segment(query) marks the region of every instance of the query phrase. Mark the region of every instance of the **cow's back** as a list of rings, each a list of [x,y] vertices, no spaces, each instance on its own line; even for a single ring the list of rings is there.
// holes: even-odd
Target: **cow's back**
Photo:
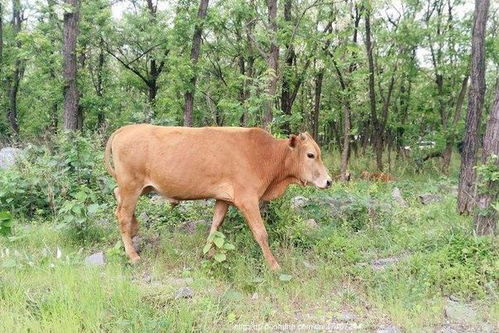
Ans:
[[[253,128],[221,128],[211,127],[197,128],[175,127],[164,127],[144,124],[126,126],[117,131],[112,143],[112,153],[118,183],[131,181],[154,187],[157,191],[168,197],[182,199],[192,199],[214,197],[218,197],[231,186],[244,185],[239,183],[255,184],[261,176],[258,172],[262,172],[269,150],[276,141],[271,135],[261,129]],[[231,193],[226,193],[229,198]]]

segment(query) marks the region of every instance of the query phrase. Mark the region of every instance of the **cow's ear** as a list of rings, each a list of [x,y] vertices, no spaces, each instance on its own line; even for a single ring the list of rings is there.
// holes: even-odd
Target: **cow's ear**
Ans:
[[[305,141],[307,139],[308,133],[306,132],[304,133],[300,133],[299,136],[302,141]]]
[[[291,135],[289,138],[289,147],[294,148],[296,147],[297,143],[297,136],[295,135]]]

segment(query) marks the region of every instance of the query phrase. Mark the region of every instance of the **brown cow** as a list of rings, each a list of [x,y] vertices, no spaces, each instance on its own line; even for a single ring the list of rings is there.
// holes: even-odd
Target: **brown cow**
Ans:
[[[105,161],[108,171],[117,180],[117,187],[114,192],[118,203],[116,213],[126,253],[133,263],[140,259],[132,244],[132,238],[138,233],[138,223],[134,213],[137,201],[140,195],[153,191],[157,192],[174,204],[181,200],[216,199],[215,208],[210,234],[216,231],[221,224],[230,205],[236,206],[243,214],[271,269],[278,269],[279,265],[270,251],[267,234],[259,210],[259,201],[267,201],[280,197],[289,185],[294,183],[304,185],[310,183],[320,188],[328,188],[331,184],[331,178],[322,162],[320,148],[307,132],[287,139],[276,139],[264,130],[256,128],[225,128],[208,127],[202,128],[164,127],[145,124],[124,126],[114,132],[108,140],[105,153]],[[111,151],[114,169],[111,166],[110,159]]]

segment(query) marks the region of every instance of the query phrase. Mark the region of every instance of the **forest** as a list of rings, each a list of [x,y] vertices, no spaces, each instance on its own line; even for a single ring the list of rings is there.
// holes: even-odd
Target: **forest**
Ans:
[[[0,279],[0,331],[180,331],[378,331],[492,332],[499,330],[499,245],[497,234],[499,208],[499,3],[485,0],[0,0]],[[122,126],[135,123],[193,127],[216,126],[261,127],[280,138],[307,131],[321,147],[323,159],[335,182],[328,191],[292,186],[283,197],[268,204],[263,213],[273,251],[283,260],[282,272],[268,272],[242,216],[232,207],[223,228],[215,235],[215,258],[207,257],[203,250],[212,214],[213,201],[186,202],[173,209],[157,194],[140,198],[137,215],[142,230],[133,243],[144,259],[139,265],[129,265],[124,254],[115,218],[114,180],[106,173],[103,163],[104,146],[111,133]]]

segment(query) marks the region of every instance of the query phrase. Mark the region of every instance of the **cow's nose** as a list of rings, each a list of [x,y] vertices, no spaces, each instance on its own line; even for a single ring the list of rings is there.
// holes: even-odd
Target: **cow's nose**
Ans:
[[[332,181],[331,180],[327,180],[326,184],[326,188],[327,188],[331,187],[332,183]]]

